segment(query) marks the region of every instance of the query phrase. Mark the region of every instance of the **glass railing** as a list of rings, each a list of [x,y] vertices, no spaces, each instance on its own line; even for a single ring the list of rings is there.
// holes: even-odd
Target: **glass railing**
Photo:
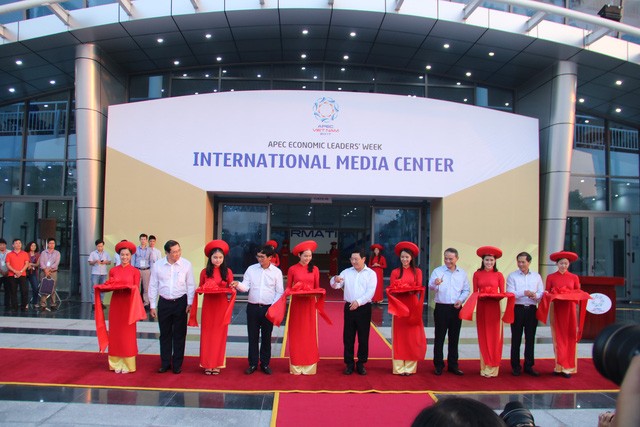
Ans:
[[[585,124],[578,124],[575,126],[574,141],[574,148],[586,148],[603,149],[605,145],[605,127]],[[639,131],[631,129],[625,129],[609,128],[610,138],[610,148],[613,150],[639,150]]]

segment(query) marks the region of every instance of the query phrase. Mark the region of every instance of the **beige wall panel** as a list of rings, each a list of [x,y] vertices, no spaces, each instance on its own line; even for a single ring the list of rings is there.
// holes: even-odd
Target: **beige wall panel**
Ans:
[[[458,265],[466,270],[471,281],[473,272],[479,268],[480,260],[475,253],[478,247],[486,245],[499,246],[503,251],[503,257],[498,262],[498,269],[506,275],[517,268],[515,257],[520,251],[527,251],[533,256],[532,267],[537,270],[538,261],[539,233],[539,162],[535,161],[457,193],[432,204],[432,239],[431,248],[432,252],[430,270],[443,263],[442,251],[448,247],[455,247],[461,253]]]
[[[125,239],[138,243],[139,233],[154,234],[157,238],[157,247],[163,252],[164,243],[170,239],[177,240],[180,244],[185,258],[192,262],[196,280],[206,261],[202,251],[204,246],[213,236],[213,212],[207,192],[140,162],[113,149],[107,148],[105,188],[104,241],[111,252],[118,241]]]

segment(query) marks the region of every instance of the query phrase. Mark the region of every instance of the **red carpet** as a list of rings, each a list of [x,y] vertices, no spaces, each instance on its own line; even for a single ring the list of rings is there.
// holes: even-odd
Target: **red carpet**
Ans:
[[[425,407],[432,404],[434,400],[426,394],[349,394],[345,395],[300,393],[298,394],[280,394],[279,399],[279,408],[276,419],[277,425],[288,426],[306,426],[310,427],[319,426],[365,426],[369,425],[388,426],[409,426],[420,411]],[[403,408],[400,410],[390,410],[390,408]]]
[[[73,351],[0,349],[0,383],[136,388],[146,389],[215,391],[249,393],[272,392],[296,392],[361,393],[365,392],[408,393],[426,392],[443,393],[497,392],[576,391],[615,391],[619,388],[601,376],[595,369],[590,359],[580,359],[579,364],[579,373],[568,379],[551,375],[554,361],[550,359],[539,360],[535,367],[544,374],[538,379],[524,375],[515,379],[510,373],[508,360],[503,361],[501,375],[497,378],[487,379],[479,376],[479,360],[462,360],[459,367],[467,373],[461,378],[445,372],[441,378],[434,375],[431,361],[420,361],[417,374],[409,377],[392,375],[390,360],[373,359],[367,363],[368,376],[351,375],[347,377],[342,374],[344,366],[341,359],[322,359],[319,363],[318,374],[314,376],[295,376],[288,374],[288,358],[273,358],[271,366],[275,374],[270,377],[259,372],[247,377],[243,372],[247,365],[246,358],[227,358],[227,367],[219,376],[205,376],[198,366],[198,357],[186,357],[181,376],[170,373],[158,374],[159,355],[138,355],[138,372],[121,376],[107,370],[107,354]],[[42,369],[43,363],[56,369]],[[38,372],[38,378],[34,379],[34,372]]]

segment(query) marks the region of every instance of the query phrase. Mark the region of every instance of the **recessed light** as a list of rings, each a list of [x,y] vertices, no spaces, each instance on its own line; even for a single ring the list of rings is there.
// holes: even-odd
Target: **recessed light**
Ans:
[[[222,57],[218,56],[217,58],[216,56],[216,61],[218,62],[222,61]]]
[[[489,52],[488,55],[492,57],[495,56],[495,52]]]
[[[302,66],[304,67],[301,67],[301,70],[304,70],[302,71],[306,70],[306,67]]]
[[[307,88],[305,84],[303,87],[302,85],[302,89],[306,89]]]
[[[456,85],[460,86],[461,84],[461,82],[456,82]]]
[[[222,70],[222,73],[225,74],[227,73],[227,70]]]
[[[306,59],[307,58],[307,54],[304,53],[299,56],[303,59]]]
[[[469,77],[473,74],[470,72],[466,72],[465,76],[466,75],[468,77]]]
[[[14,93],[16,90],[16,89],[12,87],[8,89],[10,93]]]
[[[261,78],[263,76],[261,74],[257,74],[257,78]]]
[[[432,66],[430,65],[426,65],[426,70],[431,70],[432,68]]]
[[[509,102],[505,102],[505,106],[509,107],[508,106],[511,104]]]
[[[208,39],[212,38],[212,34],[208,33],[206,35],[205,33],[205,38]]]
[[[464,98],[463,101],[466,102],[468,101],[468,98]]]
[[[163,43],[164,41],[164,39],[162,38],[158,38],[157,41],[159,43]]]
[[[616,85],[621,86],[623,83],[623,81],[621,80],[617,80],[615,83]]]
[[[348,60],[349,59],[349,55],[344,55],[343,58],[344,60]]]
[[[450,46],[450,44],[446,43],[442,46],[446,49],[448,49]]]
[[[182,77],[183,75],[183,77],[187,77],[187,73],[183,73]]]
[[[208,78],[211,76],[209,74],[205,74],[205,77]]]
[[[177,66],[178,65],[180,64],[180,61],[178,60],[174,60],[173,64]]]
[[[303,29],[302,32],[303,35],[307,35],[309,33],[308,29]]]
[[[313,79],[318,79],[318,77],[319,76],[315,75],[314,74]]]
[[[56,83],[56,81],[55,80],[51,80],[48,82],[52,85],[55,85]]]
[[[350,31],[350,36],[353,37],[355,37],[357,35],[356,32],[352,31],[351,33]]]
[[[618,108],[615,109],[616,114],[617,113],[621,113],[622,111],[622,109],[618,107]]]
[[[579,98],[579,103],[584,103],[585,101],[585,99],[583,98]]]
[[[193,93],[196,95],[197,95],[200,93],[198,92]]]
[[[19,59],[15,61],[16,65],[23,65],[23,61]]]
[[[338,91],[342,91],[342,88],[340,87],[338,87]]]
[[[425,77],[422,75],[421,75],[417,78],[422,79]]]
[[[341,69],[341,73],[342,72],[346,71],[346,68],[342,67]]]
[[[590,123],[590,120],[587,119],[583,122],[586,124]]]

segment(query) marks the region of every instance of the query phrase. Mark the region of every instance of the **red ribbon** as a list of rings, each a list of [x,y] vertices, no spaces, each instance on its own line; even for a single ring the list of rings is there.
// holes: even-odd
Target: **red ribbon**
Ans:
[[[564,288],[554,288],[549,292],[545,292],[543,295],[537,310],[536,315],[537,319],[546,325],[551,302],[555,300],[572,301],[579,305],[579,325],[576,337],[579,342],[582,336],[586,312],[587,305],[586,301],[593,298],[586,291]]]
[[[96,330],[99,346],[99,351],[104,352],[109,344],[109,338],[102,306],[102,302],[100,297],[101,293],[122,290],[130,290],[130,295],[129,314],[128,323],[132,324],[140,320],[146,319],[147,317],[143,304],[138,292],[138,285],[125,282],[113,279],[108,279],[104,284],[94,285],[94,294],[95,314]]]
[[[296,282],[292,287],[288,287],[283,294],[267,311],[266,318],[276,326],[280,326],[284,318],[286,307],[286,300],[289,295],[316,296],[316,309],[320,315],[329,325],[333,324],[331,320],[324,310],[326,290],[322,288],[314,288],[311,283]]]
[[[228,281],[221,281],[217,282],[212,278],[207,278],[201,287],[199,287],[194,291],[198,294],[225,294],[232,295],[225,310],[223,321],[223,325],[229,325],[231,322],[233,309],[237,294],[235,289],[228,287]],[[196,294],[191,308],[188,322],[188,326],[196,327],[199,326],[197,319],[198,302],[198,298]]]
[[[388,298],[388,312],[395,316],[404,318],[409,316],[409,324],[417,324],[420,320],[422,316],[422,309],[424,302],[425,295],[424,288],[420,285],[413,283],[402,282],[400,279],[393,281],[386,290]],[[419,294],[418,298],[416,298],[414,307],[409,307],[402,301],[395,296],[398,294],[410,293],[408,292],[418,292]]]
[[[500,300],[507,297],[507,303],[502,320],[506,323],[513,323],[514,317],[515,295],[509,292],[503,293],[475,291],[471,294],[461,310],[459,316],[461,319],[471,321],[473,318],[473,313],[477,304],[478,299],[487,299]]]

